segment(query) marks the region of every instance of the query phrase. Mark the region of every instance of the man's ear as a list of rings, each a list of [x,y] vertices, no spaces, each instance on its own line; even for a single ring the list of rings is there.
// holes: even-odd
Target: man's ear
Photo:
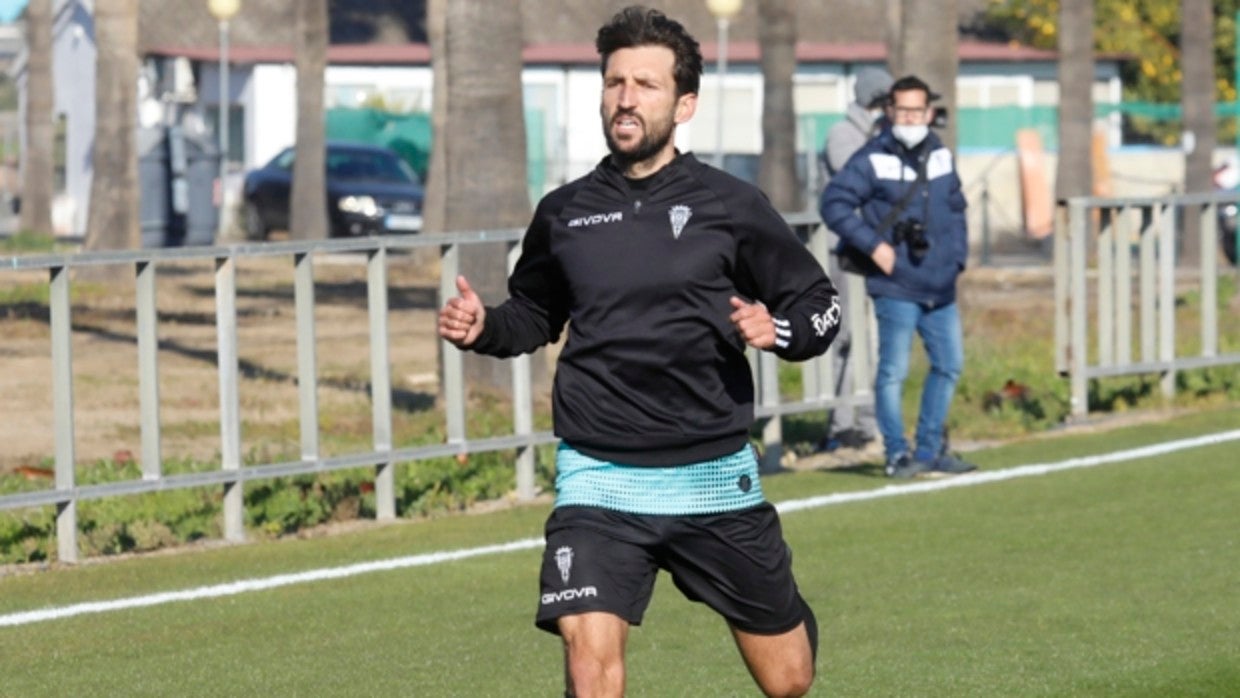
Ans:
[[[681,124],[690,120],[696,111],[697,97],[697,93],[688,93],[678,96],[674,116],[674,123]]]

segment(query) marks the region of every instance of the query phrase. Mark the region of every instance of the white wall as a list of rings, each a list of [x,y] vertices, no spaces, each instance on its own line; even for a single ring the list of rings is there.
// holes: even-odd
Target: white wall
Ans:
[[[296,69],[290,64],[256,66],[251,74],[244,95],[247,150],[245,160],[247,169],[263,165],[283,149],[294,143],[296,130]]]
[[[88,31],[93,25],[88,24],[89,18],[75,2],[62,4],[54,18],[53,49],[54,115],[64,114],[66,118],[65,151],[65,191],[54,199],[52,215],[54,231],[59,234],[85,235],[88,217],[88,206],[93,168],[93,142],[95,130],[95,80],[96,48],[93,34]]]

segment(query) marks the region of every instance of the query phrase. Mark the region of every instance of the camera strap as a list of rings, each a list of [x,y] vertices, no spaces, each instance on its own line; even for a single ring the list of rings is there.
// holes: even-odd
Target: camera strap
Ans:
[[[925,153],[918,161],[917,177],[897,202],[888,212],[880,222],[875,231],[878,236],[882,237],[894,224],[896,220],[905,209],[922,184],[927,181],[926,170],[926,163],[930,153]],[[879,268],[868,255],[841,240],[836,251],[841,268],[847,272],[868,276],[879,272]]]
[[[895,221],[903,212],[922,184],[927,181],[926,170],[926,162],[930,154],[926,153],[918,159],[917,177],[897,202],[882,220],[876,229],[876,233],[881,236],[894,225]]]

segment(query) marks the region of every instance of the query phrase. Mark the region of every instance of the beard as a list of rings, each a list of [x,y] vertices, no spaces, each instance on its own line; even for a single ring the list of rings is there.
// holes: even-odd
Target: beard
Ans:
[[[632,165],[651,159],[665,148],[671,140],[674,128],[672,115],[668,114],[665,118],[650,121],[634,113],[624,112],[617,112],[612,118],[604,122],[604,135],[614,163],[623,171]],[[626,146],[618,142],[613,135],[611,125],[621,114],[628,114],[639,120],[642,126],[642,134],[636,143]]]

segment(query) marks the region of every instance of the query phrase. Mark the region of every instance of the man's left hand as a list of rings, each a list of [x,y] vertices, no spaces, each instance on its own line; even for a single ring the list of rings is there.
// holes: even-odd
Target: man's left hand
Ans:
[[[760,303],[750,303],[734,295],[729,301],[735,310],[730,316],[730,320],[747,344],[756,348],[764,350],[774,347],[776,339],[776,332],[774,322],[766,307]]]

